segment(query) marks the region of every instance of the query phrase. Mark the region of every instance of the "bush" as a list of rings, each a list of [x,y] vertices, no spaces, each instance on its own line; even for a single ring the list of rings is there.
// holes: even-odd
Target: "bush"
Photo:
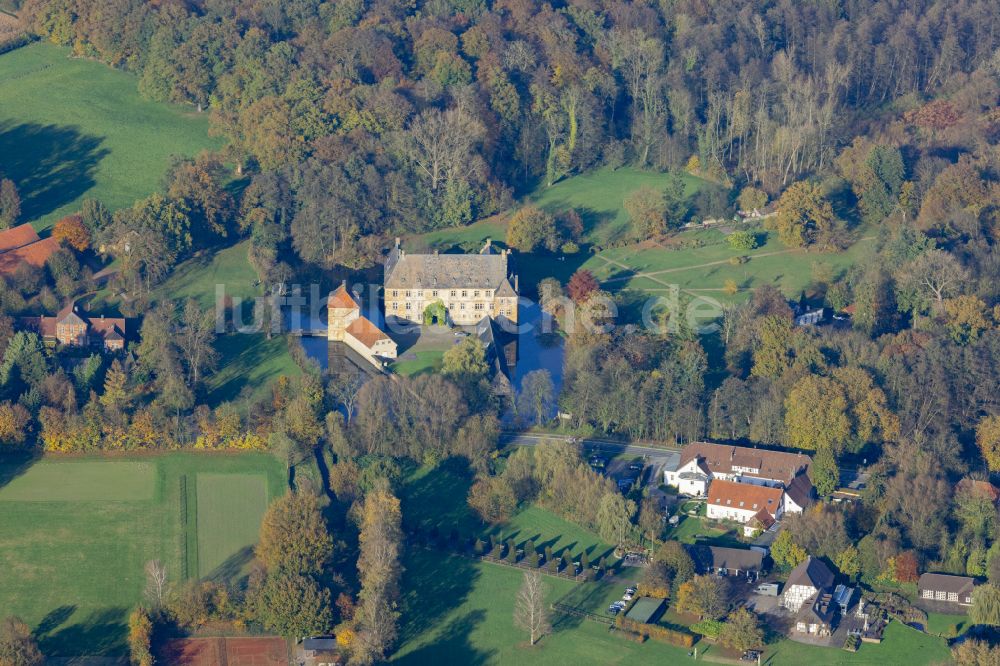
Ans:
[[[622,630],[680,647],[689,648],[694,645],[694,637],[691,633],[682,632],[652,624],[643,624],[620,615],[615,619],[615,626]]]
[[[758,242],[755,234],[749,231],[735,231],[727,236],[727,240],[729,244],[733,249],[746,250],[751,250],[758,247]]]
[[[567,242],[562,244],[560,249],[563,254],[575,254],[579,252],[580,248],[578,244],[572,241]]]
[[[709,638],[718,638],[724,625],[723,621],[707,619],[691,625],[690,628],[693,632]]]

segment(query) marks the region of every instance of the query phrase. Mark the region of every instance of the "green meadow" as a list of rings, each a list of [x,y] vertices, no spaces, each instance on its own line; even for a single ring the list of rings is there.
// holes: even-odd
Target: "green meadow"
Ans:
[[[159,190],[172,158],[222,148],[222,140],[208,137],[208,114],[198,114],[192,109],[145,100],[138,94],[136,77],[93,61],[69,57],[69,49],[45,43],[37,43],[0,55],[0,170],[17,183],[22,199],[22,218],[42,230],[61,217],[78,209],[82,198],[97,198],[114,210]]]
[[[16,614],[33,626],[47,657],[87,654],[118,655],[124,653],[127,613],[143,598],[145,562],[159,559],[167,568],[169,580],[176,581],[201,573],[231,580],[241,575],[250,557],[263,511],[269,501],[285,491],[284,467],[269,454],[224,455],[176,453],[165,455],[107,459],[31,460],[5,459],[0,465],[0,574],[0,606],[6,614]]]

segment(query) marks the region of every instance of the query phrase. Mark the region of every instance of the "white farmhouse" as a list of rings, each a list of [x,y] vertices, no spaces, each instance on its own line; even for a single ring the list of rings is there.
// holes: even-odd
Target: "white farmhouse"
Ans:
[[[811,461],[808,456],[801,454],[703,442],[688,444],[682,451],[676,468],[665,470],[665,484],[676,487],[682,493],[693,495],[705,495],[712,480],[717,479],[774,487],[788,487],[798,477],[808,471]],[[809,487],[804,497],[800,491],[794,504],[801,510],[807,502],[806,496],[811,495],[811,484],[804,478]]]

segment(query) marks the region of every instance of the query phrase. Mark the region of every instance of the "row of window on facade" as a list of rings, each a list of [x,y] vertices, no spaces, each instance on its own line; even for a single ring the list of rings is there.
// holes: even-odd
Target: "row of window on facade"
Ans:
[[[479,302],[474,304],[473,310],[482,311],[486,309],[486,304]],[[399,302],[393,302],[391,305],[391,311],[399,311]],[[500,311],[501,315],[510,316],[510,309],[505,308]],[[408,311],[412,311],[412,303],[406,301],[404,309]],[[459,310],[466,310],[466,303],[459,303]]]
[[[450,290],[450,297],[457,297],[458,292],[461,291],[461,297],[464,298],[468,297],[468,290]],[[492,298],[493,290],[485,290],[482,294],[487,298]],[[430,297],[435,298],[439,296],[439,290],[430,290]],[[400,294],[400,290],[392,290],[392,298],[398,298]],[[413,290],[405,290],[405,297],[409,298],[413,296]],[[415,297],[423,297],[423,290],[415,290]],[[473,290],[473,297],[480,297],[480,290]]]
[[[958,593],[954,592],[935,591],[926,589],[922,591],[922,598],[935,600],[957,602],[959,601],[959,597]],[[966,602],[971,601],[971,597],[968,597]]]

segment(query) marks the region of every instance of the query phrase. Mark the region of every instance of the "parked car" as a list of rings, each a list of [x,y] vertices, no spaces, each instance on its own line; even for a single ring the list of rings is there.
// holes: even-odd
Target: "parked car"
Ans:
[[[636,593],[637,589],[636,587],[632,586],[626,588],[626,594],[633,595]]]
[[[631,593],[626,592],[626,593],[627,594],[623,595],[622,600],[627,601],[631,601],[634,597],[635,596]]]
[[[453,334],[457,337],[468,337],[469,333],[463,330],[456,330]]]

